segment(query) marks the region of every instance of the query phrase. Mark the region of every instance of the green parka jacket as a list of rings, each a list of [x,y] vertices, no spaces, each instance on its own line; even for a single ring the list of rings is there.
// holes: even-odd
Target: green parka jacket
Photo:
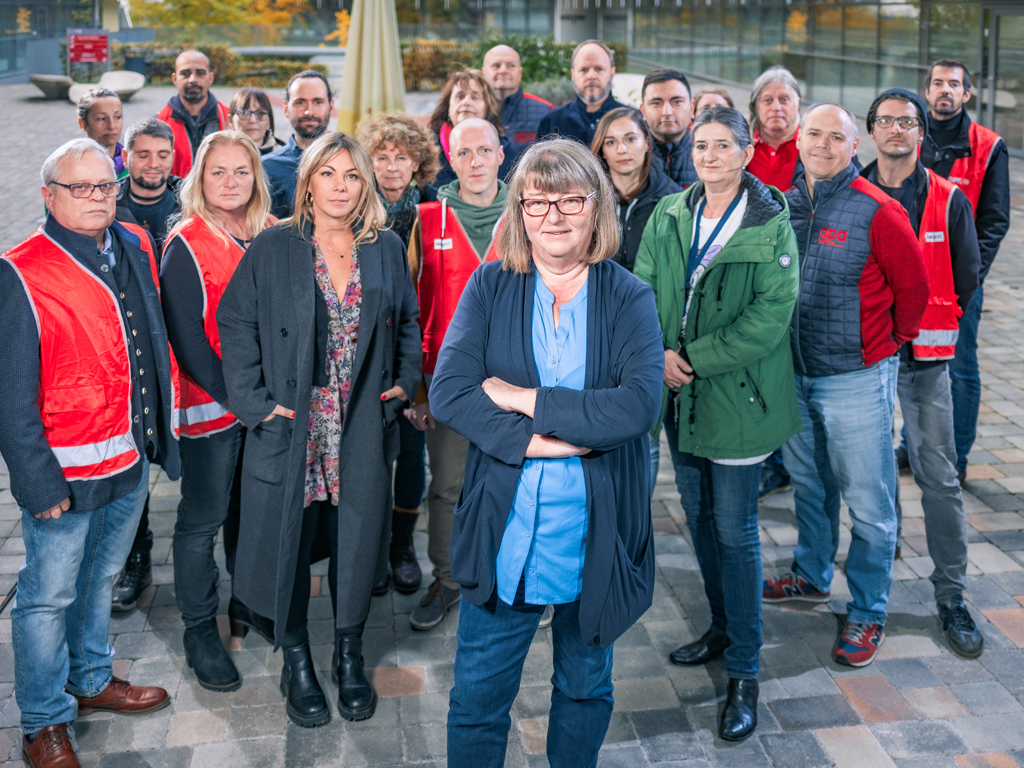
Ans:
[[[797,242],[789,221],[786,198],[745,171],[741,185],[748,195],[741,226],[700,277],[682,329],[686,304],[686,266],[691,241],[693,218],[705,190],[702,182],[660,201],[646,226],[636,259],[634,274],[653,287],[665,348],[679,349],[680,328],[686,353],[697,377],[681,389],[678,396],[679,450],[712,459],[742,459],[769,453],[801,429],[789,335],[791,317],[798,295],[799,270]],[[666,415],[670,392],[665,386],[659,428]]]

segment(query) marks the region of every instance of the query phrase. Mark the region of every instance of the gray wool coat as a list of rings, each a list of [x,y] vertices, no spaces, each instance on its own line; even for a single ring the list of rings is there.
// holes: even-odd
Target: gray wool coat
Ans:
[[[285,626],[293,589],[303,513],[309,407],[318,330],[316,321],[314,259],[309,232],[278,224],[257,236],[240,262],[220,302],[217,314],[225,379],[231,410],[248,428],[242,470],[241,523],[233,587],[235,595],[252,610],[275,621],[278,645]],[[380,231],[377,241],[357,246],[362,285],[362,303],[350,398],[343,424],[340,452],[340,488],[336,606],[338,627],[354,626],[366,619],[378,561],[385,562],[390,535],[391,468],[400,447],[396,417],[406,402],[396,399],[382,403],[380,394],[397,384],[411,397],[421,377],[421,350],[417,303],[403,244],[394,232]],[[295,411],[294,421],[279,416],[262,422],[278,403]]]

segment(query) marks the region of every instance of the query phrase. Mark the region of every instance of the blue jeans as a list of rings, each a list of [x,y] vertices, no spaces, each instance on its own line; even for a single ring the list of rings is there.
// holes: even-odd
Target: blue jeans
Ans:
[[[966,469],[970,452],[975,440],[981,393],[981,382],[977,352],[979,327],[982,313],[983,297],[983,285],[979,285],[960,321],[958,340],[955,349],[955,356],[948,366],[952,393],[954,432],[958,472]]]
[[[885,624],[896,538],[895,490],[897,481],[892,442],[892,426],[898,362],[894,356],[865,369],[831,376],[809,377],[796,374],[797,394],[803,429],[783,446],[784,460],[794,487],[798,537],[792,569],[819,591],[830,592],[839,539],[841,496],[849,506],[853,532],[845,569],[853,600],[846,606],[850,622]]]
[[[678,451],[678,427],[666,419],[665,428],[675,471],[676,484],[693,541],[712,615],[711,629],[718,634],[728,636],[730,643],[724,654],[729,678],[756,679],[759,671],[759,654],[762,643],[762,564],[759,538],[757,508],[761,463],[742,466],[716,464],[707,459]]]
[[[50,725],[72,722],[77,716],[77,701],[71,694],[94,698],[110,683],[114,652],[108,641],[113,579],[123,567],[130,550],[147,495],[149,479],[149,461],[144,461],[142,480],[131,494],[91,512],[64,513],[59,519],[35,518],[22,508],[22,525],[26,555],[18,576],[16,605],[11,611],[15,674],[15,696],[21,712],[21,725],[25,734],[33,734]]]
[[[510,711],[519,689],[522,668],[539,623],[541,613],[516,610],[498,599],[492,610],[462,600],[457,636],[458,642],[447,727],[448,768],[501,768],[504,764],[511,721]],[[552,768],[592,768],[595,764],[608,727],[613,710],[612,649],[586,645],[579,629],[579,601],[554,606],[553,633],[553,687],[547,739],[547,759]]]

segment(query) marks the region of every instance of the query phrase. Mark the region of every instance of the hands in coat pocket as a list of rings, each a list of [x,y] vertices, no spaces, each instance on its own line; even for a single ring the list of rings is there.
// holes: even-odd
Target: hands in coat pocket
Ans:
[[[281,416],[290,419],[294,419],[295,415],[295,412],[286,408],[280,404],[276,404],[272,412],[261,420],[264,423],[269,421],[276,416]]]

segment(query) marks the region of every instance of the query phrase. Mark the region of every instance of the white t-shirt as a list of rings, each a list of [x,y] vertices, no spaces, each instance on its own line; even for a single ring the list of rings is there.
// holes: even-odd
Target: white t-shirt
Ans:
[[[745,190],[740,201],[713,241],[705,255],[711,254],[713,259],[725,246],[731,238],[740,228],[747,202],[747,193]],[[700,220],[699,237],[699,247],[703,247],[722,218],[701,218]],[[740,466],[758,464],[772,454],[768,453],[761,456],[738,459],[709,459],[714,463],[723,465]],[[693,238],[691,234],[691,247],[693,242]]]

